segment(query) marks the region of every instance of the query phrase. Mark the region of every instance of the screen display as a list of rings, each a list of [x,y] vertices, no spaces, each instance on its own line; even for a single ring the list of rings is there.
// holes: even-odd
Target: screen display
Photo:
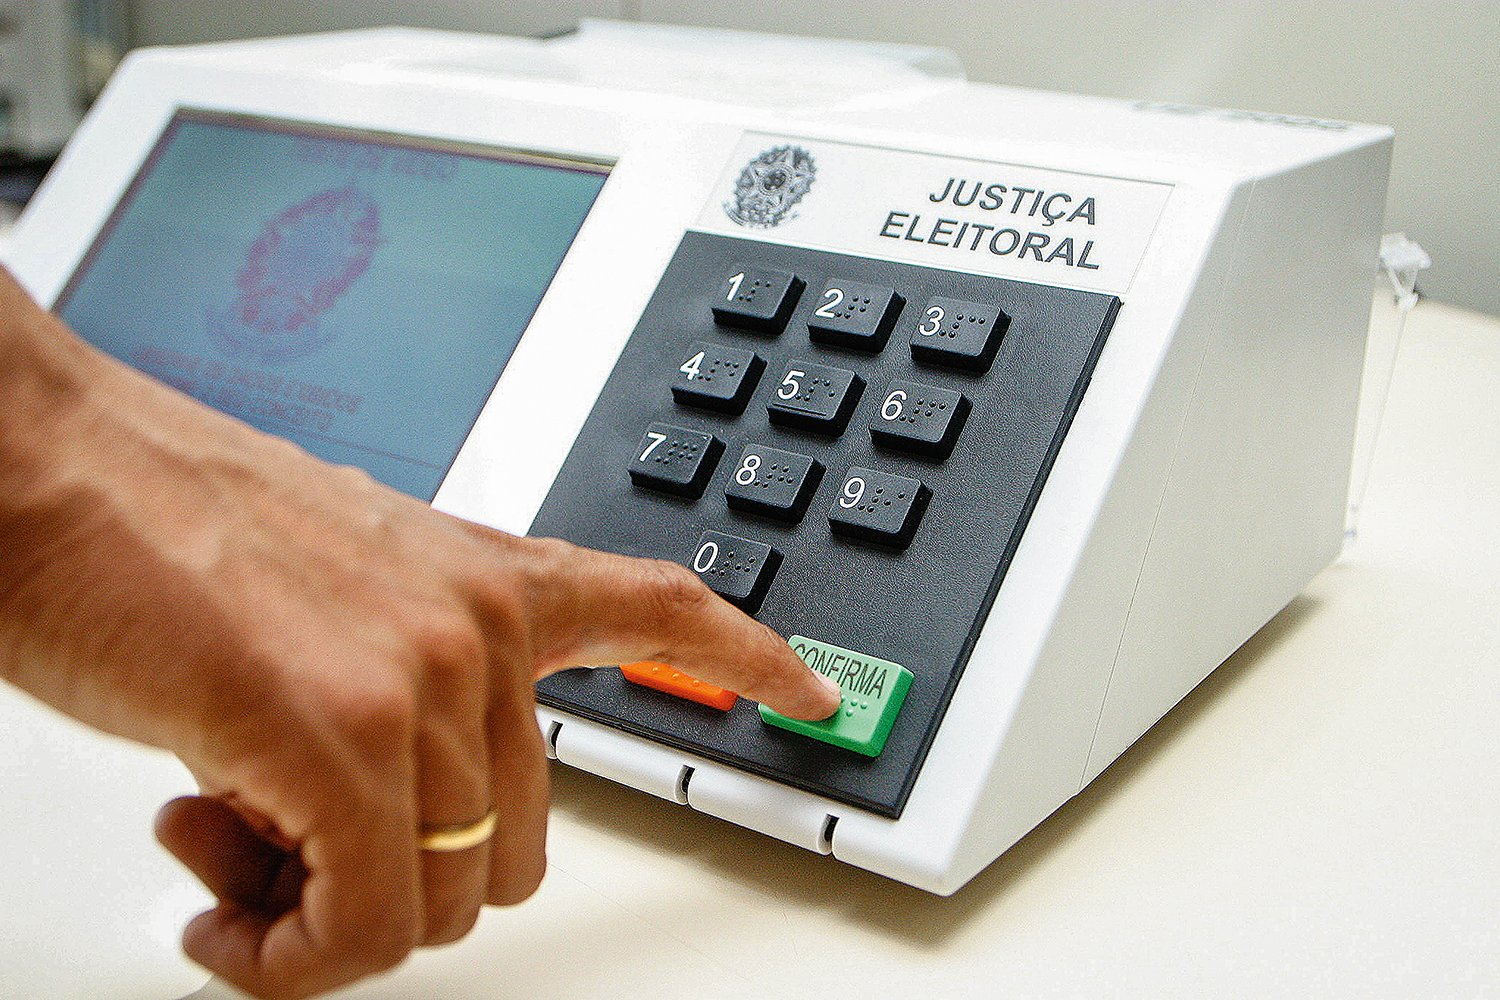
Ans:
[[[209,112],[181,111],[175,116],[56,304],[60,317],[96,346],[192,396],[263,430],[283,435],[327,461],[362,467],[378,480],[418,498],[431,501],[602,187],[608,168],[601,163]]]

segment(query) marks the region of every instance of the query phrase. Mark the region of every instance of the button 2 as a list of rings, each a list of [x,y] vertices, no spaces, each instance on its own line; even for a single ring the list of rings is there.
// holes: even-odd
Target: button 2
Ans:
[[[969,401],[958,391],[905,380],[893,380],[878,411],[872,419],[870,427],[873,439],[877,445],[909,452],[935,459],[945,459],[950,455],[970,409]]]
[[[804,282],[791,273],[767,268],[748,266],[739,268],[725,278],[718,290],[712,309],[715,320],[722,324],[774,335],[780,333],[785,327],[804,287]]]
[[[835,680],[843,693],[839,710],[828,719],[812,722],[793,719],[762,706],[758,709],[764,723],[870,757],[877,757],[883,749],[912,682],[913,674],[901,665],[849,649],[795,635],[787,641],[809,667]]]
[[[950,367],[980,373],[989,370],[1009,323],[1009,317],[996,306],[942,297],[932,297],[928,302],[911,335],[911,348],[914,359],[920,363]]]
[[[766,544],[716,531],[706,531],[701,535],[691,561],[691,567],[713,591],[751,615],[758,610],[782,558],[780,553]]]
[[[830,278],[819,295],[818,303],[808,320],[811,339],[818,342],[877,352],[883,348],[905,300],[891,287],[852,281],[841,278]]]
[[[724,491],[728,505],[737,510],[793,523],[800,521],[822,477],[824,466],[809,456],[754,443],[745,445]]]
[[[783,369],[767,410],[772,423],[836,436],[844,431],[864,384],[854,372],[793,359]]]
[[[830,510],[829,518],[831,530],[846,536],[900,548],[909,545],[930,499],[930,490],[918,480],[862,467],[850,468]]]
[[[635,450],[629,471],[632,481],[638,485],[692,499],[700,498],[723,451],[724,445],[710,434],[655,421],[650,424]]]
[[[688,356],[677,369],[672,385],[673,395],[678,404],[696,406],[736,415],[743,412],[765,367],[764,361],[751,351],[698,341],[688,347]]]

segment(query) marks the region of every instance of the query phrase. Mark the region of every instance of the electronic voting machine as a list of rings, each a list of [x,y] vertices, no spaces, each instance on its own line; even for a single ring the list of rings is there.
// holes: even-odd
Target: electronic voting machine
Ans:
[[[1387,129],[1336,121],[1062,95],[973,84],[942,50],[586,22],[577,33],[545,41],[387,30],[140,52],[129,57],[22,220],[8,264],[88,340],[199,399],[466,519],[627,554],[676,560],[779,633],[845,691],[841,712],[820,723],[799,723],[658,664],[566,671],[538,685],[539,723],[557,760],[932,892],[951,893],[1082,788],[1292,598],[1338,552],[1392,135]]]

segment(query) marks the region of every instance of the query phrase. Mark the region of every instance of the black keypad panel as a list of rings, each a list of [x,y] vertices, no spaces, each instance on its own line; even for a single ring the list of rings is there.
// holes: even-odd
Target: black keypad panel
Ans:
[[[901,379],[891,382],[879,408],[871,417],[870,428],[874,442],[886,448],[901,450],[935,459],[945,459],[950,455],[967,417],[970,405],[966,397],[957,390]]]
[[[779,449],[758,443],[747,443],[743,449],[725,488],[726,502],[734,510],[793,523],[801,520],[823,474],[823,466],[810,456]]]
[[[925,308],[913,323],[910,342],[913,358],[922,364],[950,367],[976,372],[986,372],[993,362],[1009,324],[1009,317],[996,303],[980,303],[939,296],[929,298]]]
[[[723,450],[723,444],[710,434],[661,422],[652,422],[636,446],[629,470],[630,479],[638,485],[694,500],[701,496]]]
[[[772,423],[828,435],[837,435],[843,432],[863,389],[863,380],[851,370],[827,366],[795,357],[782,366],[767,407]]]
[[[833,277],[826,282],[814,305],[808,324],[812,339],[817,342],[867,351],[877,351],[883,348],[903,304],[903,299],[893,287],[855,281],[842,277]]]
[[[908,546],[930,499],[930,491],[918,480],[869,468],[855,467],[848,471],[829,511],[829,521],[833,532],[855,538],[899,548]]]
[[[712,306],[712,314],[718,323],[768,334],[778,334],[785,328],[804,287],[804,281],[792,273],[765,267],[730,265],[721,281]]]
[[[768,544],[716,531],[705,531],[700,538],[691,558],[691,566],[713,591],[748,612],[753,613],[759,608],[782,556]]]
[[[670,559],[692,568],[714,589],[784,636],[800,636],[904,667],[913,676],[883,747],[872,757],[764,722],[756,703],[743,699],[722,714],[642,688],[610,670],[565,671],[538,682],[538,699],[559,709],[884,816],[899,816],[1072,420],[1119,305],[1113,296],[690,231],[685,235],[533,522],[531,532],[626,555]],[[883,289],[894,325],[885,341],[830,339],[816,314],[830,288],[856,288],[866,324]],[[758,378],[713,365],[715,359],[738,359],[744,372],[746,353],[765,362]],[[941,308],[940,337],[921,333],[932,307]],[[731,392],[721,378],[743,378]]]
[[[742,413],[765,367],[764,361],[752,351],[696,340],[689,348],[687,356],[677,368],[670,387],[678,403],[736,414]]]

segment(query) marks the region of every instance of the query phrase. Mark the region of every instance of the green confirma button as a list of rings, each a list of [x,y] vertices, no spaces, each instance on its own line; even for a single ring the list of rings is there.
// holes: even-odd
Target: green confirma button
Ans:
[[[801,636],[792,636],[788,641],[796,653],[813,669],[835,680],[843,691],[839,712],[827,719],[813,722],[793,719],[760,705],[759,712],[765,723],[871,757],[880,755],[907,693],[913,676],[909,670],[893,662]]]

